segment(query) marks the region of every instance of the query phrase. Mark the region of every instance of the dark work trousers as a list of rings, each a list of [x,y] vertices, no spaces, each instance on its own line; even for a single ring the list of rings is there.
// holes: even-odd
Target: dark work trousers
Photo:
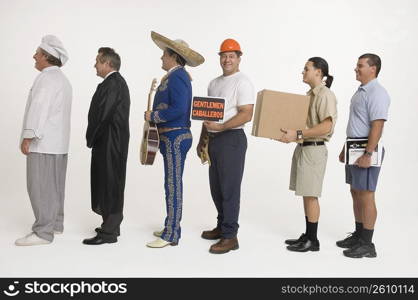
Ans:
[[[120,235],[120,225],[123,219],[123,215],[120,211],[120,213],[115,213],[107,215],[102,215],[103,222],[100,229],[99,228],[98,235],[100,236],[104,239],[109,239],[118,238],[116,237]]]
[[[209,175],[211,194],[218,213],[217,227],[221,229],[223,238],[233,238],[237,236],[238,228],[238,221],[240,205],[240,195],[241,185],[244,168],[247,145],[247,137],[242,129],[230,130],[218,133],[209,133],[209,153],[211,164],[209,171]]]

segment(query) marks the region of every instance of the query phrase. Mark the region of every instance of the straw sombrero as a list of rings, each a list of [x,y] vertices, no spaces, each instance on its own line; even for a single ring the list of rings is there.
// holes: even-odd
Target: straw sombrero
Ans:
[[[179,39],[175,40],[171,40],[151,30],[151,38],[160,49],[164,50],[167,48],[169,48],[177,53],[186,60],[186,64],[192,67],[196,67],[204,62],[204,57],[195,51],[189,48],[188,44],[184,41]]]

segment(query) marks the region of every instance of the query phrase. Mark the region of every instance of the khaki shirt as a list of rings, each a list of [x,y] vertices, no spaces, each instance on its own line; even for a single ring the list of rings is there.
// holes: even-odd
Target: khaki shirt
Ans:
[[[311,137],[304,140],[307,141],[329,141],[333,133],[337,118],[337,107],[336,109],[337,102],[336,97],[332,91],[324,85],[321,85],[314,88],[307,92],[307,95],[310,96],[310,103],[308,112],[307,123],[307,128],[311,128],[319,124],[330,116],[332,119],[332,127],[330,133],[326,135],[318,137]]]

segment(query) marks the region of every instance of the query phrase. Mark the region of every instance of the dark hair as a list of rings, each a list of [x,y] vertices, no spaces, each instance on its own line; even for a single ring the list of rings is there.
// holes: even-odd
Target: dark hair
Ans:
[[[237,56],[237,57],[241,57],[243,53],[241,51],[235,50],[237,51],[233,51],[231,52],[235,52]],[[220,52],[218,53],[221,57],[222,53],[226,52],[230,52],[228,51],[223,51],[225,52]]]
[[[42,53],[46,58],[47,62],[52,65],[60,67],[62,66],[62,63],[60,59],[55,57],[45,50],[41,48],[40,49]]]
[[[380,71],[381,67],[381,60],[379,56],[375,54],[367,53],[360,56],[359,59],[363,59],[366,58],[369,66],[375,66],[376,68],[376,77],[377,77]]]
[[[322,71],[322,75],[325,77],[327,77],[325,85],[329,88],[331,87],[333,80],[333,76],[329,75],[329,71],[328,64],[325,59],[324,59],[320,57],[313,57],[308,60],[308,61],[312,62],[314,67],[314,68],[319,69]]]
[[[114,51],[114,49],[107,47],[101,47],[100,49],[99,47],[98,53],[102,55],[99,56],[99,61],[102,63],[106,63],[104,62],[108,61],[111,68],[117,71],[119,71],[120,70],[121,62],[120,56]]]
[[[186,64],[186,60],[176,52],[173,50],[169,48],[166,48],[168,54],[172,57],[174,54],[176,57],[176,62],[180,65],[184,67]]]

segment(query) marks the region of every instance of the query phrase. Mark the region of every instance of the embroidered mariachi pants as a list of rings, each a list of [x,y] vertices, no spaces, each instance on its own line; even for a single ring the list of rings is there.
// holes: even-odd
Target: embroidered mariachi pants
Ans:
[[[186,156],[192,144],[192,136],[189,129],[182,129],[164,133],[160,135],[160,151],[163,156],[164,160],[165,181],[164,185],[165,189],[166,207],[167,216],[165,220],[165,226],[161,238],[164,240],[177,243],[181,236],[181,230],[180,223],[182,215],[182,201],[183,191],[182,178]]]

